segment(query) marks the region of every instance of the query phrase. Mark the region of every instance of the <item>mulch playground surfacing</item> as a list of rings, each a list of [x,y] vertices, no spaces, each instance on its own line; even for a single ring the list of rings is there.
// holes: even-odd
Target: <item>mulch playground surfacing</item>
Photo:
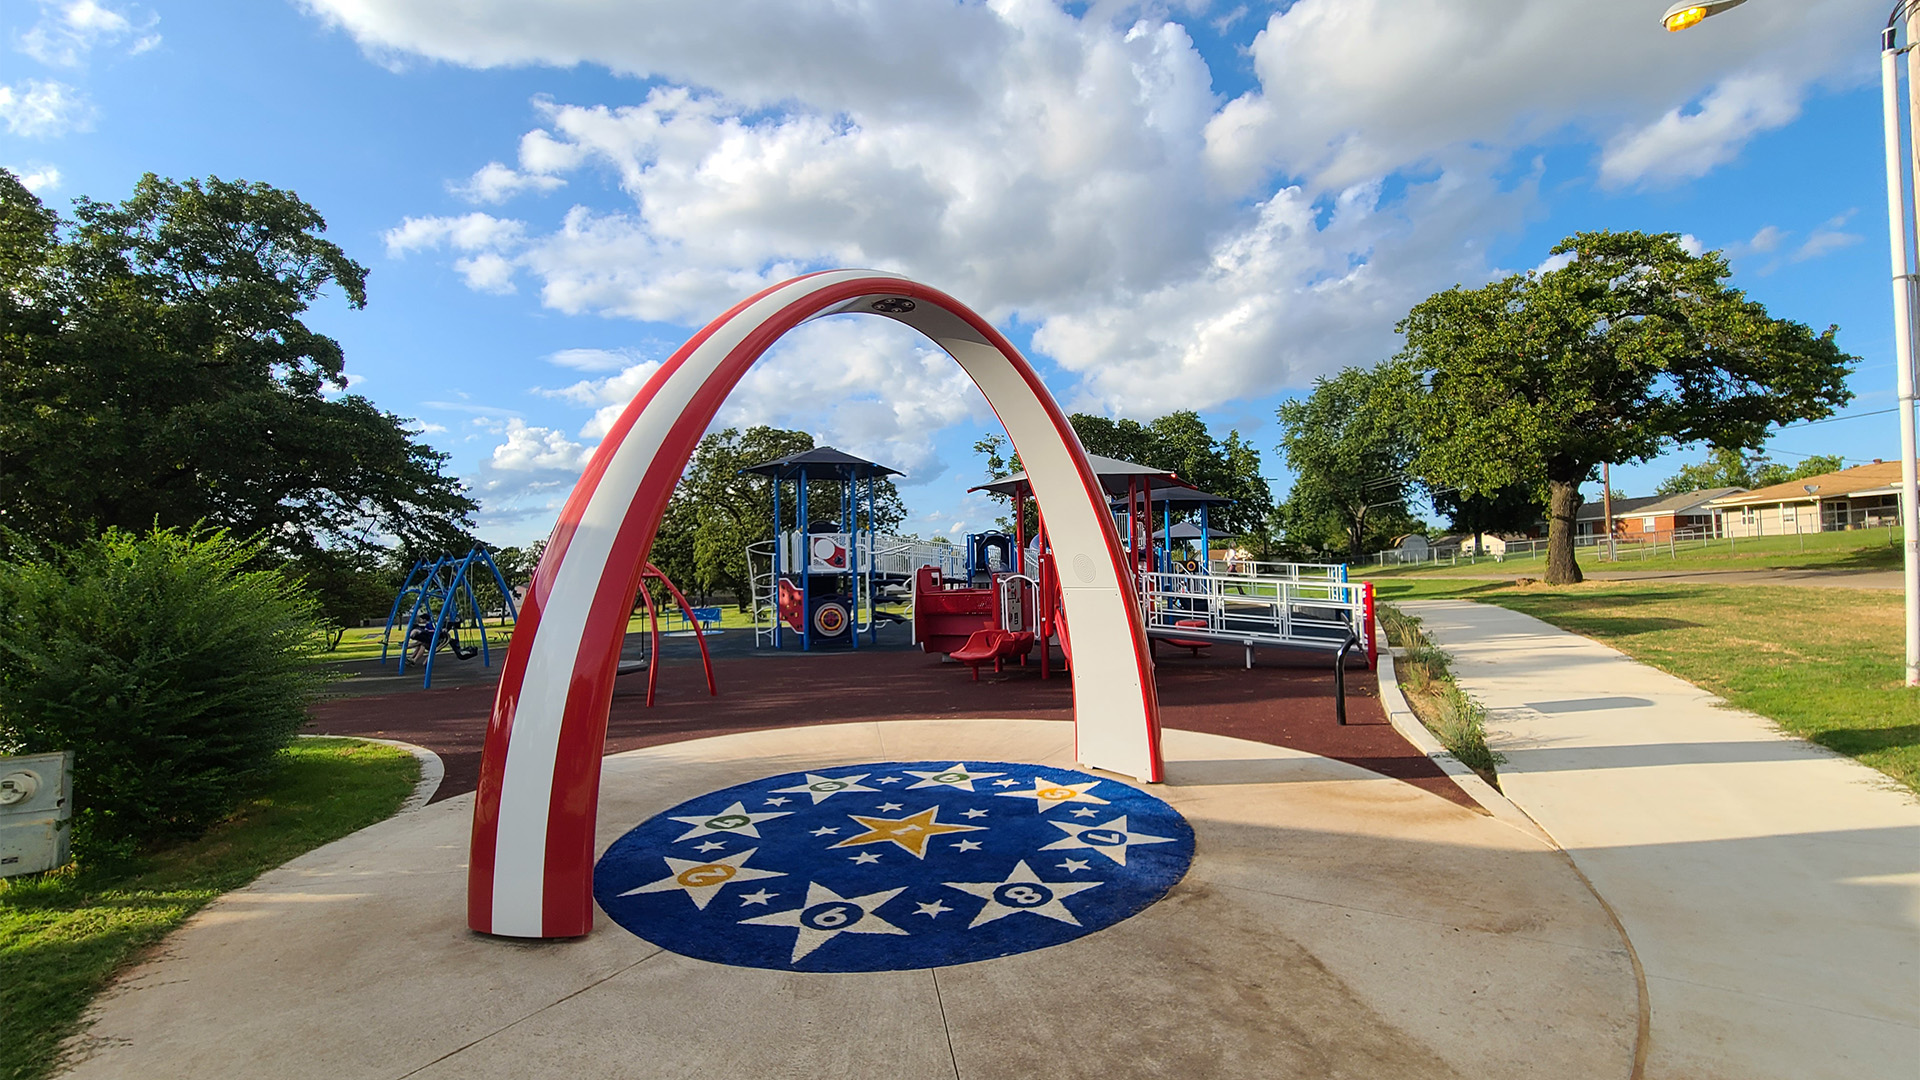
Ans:
[[[713,659],[718,696],[709,697],[690,642],[674,642],[659,673],[655,705],[647,707],[645,671],[620,677],[611,703],[607,754],[678,741],[776,728],[864,721],[981,717],[1071,720],[1071,680],[1056,668],[1053,679],[1041,680],[1037,659],[997,674],[986,668],[975,683],[966,668],[910,647],[864,648],[856,652],[747,652],[732,642]],[[1249,671],[1236,647],[1198,656],[1162,648],[1155,673],[1164,726],[1273,744],[1341,760],[1414,785],[1474,810],[1480,809],[1442,770],[1395,731],[1385,717],[1372,674],[1356,664],[1347,673],[1347,726],[1336,724],[1332,664],[1326,655],[1261,649]],[[502,658],[489,670],[470,660],[444,678],[436,664],[436,689],[397,689],[375,661],[341,665],[335,696],[314,705],[309,730],[317,734],[374,736],[412,742],[439,753],[447,771],[435,801],[475,790],[486,723]]]

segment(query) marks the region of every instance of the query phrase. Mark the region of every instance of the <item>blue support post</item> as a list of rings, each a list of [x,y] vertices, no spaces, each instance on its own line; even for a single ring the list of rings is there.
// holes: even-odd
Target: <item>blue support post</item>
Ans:
[[[776,475],[769,478],[772,492],[773,518],[773,539],[772,578],[773,628],[772,638],[773,648],[781,649],[781,620],[779,606],[783,539],[781,535],[780,482]]]
[[[436,558],[426,575],[422,580],[415,604],[411,610],[406,625],[405,633],[408,646],[402,649],[397,667],[397,674],[404,674],[407,653],[410,648],[412,628],[422,606],[427,603],[430,587],[437,583],[442,565],[448,560],[447,555]],[[433,643],[437,648],[437,632]]]
[[[807,472],[803,466],[798,473],[798,522],[800,545],[798,573],[800,584],[801,641],[803,652],[810,651],[811,633],[811,540],[807,501]]]
[[[1203,502],[1200,507],[1201,553],[1200,565],[1204,572],[1210,572],[1209,507]]]
[[[1163,502],[1163,527],[1164,533],[1158,562],[1159,572],[1168,573],[1171,569],[1171,500]]]
[[[427,564],[423,559],[417,561],[409,571],[403,582],[403,586],[396,596],[383,637],[381,660],[382,666],[387,660],[391,631],[400,608],[409,592],[415,588],[414,579]],[[403,644],[406,637],[403,631]]]
[[[842,525],[849,537],[850,624],[848,630],[851,648],[858,650],[859,626],[858,619],[862,578],[859,561],[857,495],[858,475],[851,475],[844,485],[842,499]]]
[[[877,528],[874,515],[876,481],[874,476],[869,472],[867,491],[867,501],[868,505],[867,524],[869,536],[869,559],[872,560],[877,538]],[[873,596],[872,569],[870,566],[867,580],[869,595],[869,636],[870,644],[877,644],[877,602]]]

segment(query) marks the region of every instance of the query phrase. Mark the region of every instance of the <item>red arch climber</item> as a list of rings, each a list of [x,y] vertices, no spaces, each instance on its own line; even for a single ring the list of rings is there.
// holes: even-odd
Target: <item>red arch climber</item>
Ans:
[[[1073,678],[1077,758],[1081,763],[1150,781],[1161,779],[1158,710],[1145,631],[1106,498],[1067,419],[1029,364],[988,322],[949,296],[894,274],[842,269],[797,277],[747,298],[692,337],[649,379],[602,442],[562,511],[522,606],[486,734],[472,833],[468,920],[475,931],[518,937],[580,937],[591,930],[594,824],[610,700],[628,615],[658,526],[678,477],[723,401],[755,361],[783,334],[813,317],[859,311],[893,319],[919,330],[955,358],[979,386],[1008,432],[1045,514],[1075,635]]]

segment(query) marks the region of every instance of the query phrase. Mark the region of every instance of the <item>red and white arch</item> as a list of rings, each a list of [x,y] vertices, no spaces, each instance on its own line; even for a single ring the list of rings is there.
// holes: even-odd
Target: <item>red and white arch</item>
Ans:
[[[522,605],[486,735],[471,841],[469,924],[475,931],[529,938],[581,936],[591,931],[593,847],[600,770],[612,691],[629,611],[658,526],[678,477],[725,398],[755,361],[781,336],[802,322],[828,314],[864,312],[894,319],[922,332],[955,358],[983,391],[1027,469],[1061,568],[1063,598],[1074,633],[1073,680],[1077,757],[1081,763],[1150,781],[1161,779],[1157,703],[1147,642],[1106,497],[1064,415],[1026,359],[984,319],[939,291],[882,271],[840,270],[797,277],[750,297],[705,327],[672,356],[633,399],[593,457],[565,506]]]

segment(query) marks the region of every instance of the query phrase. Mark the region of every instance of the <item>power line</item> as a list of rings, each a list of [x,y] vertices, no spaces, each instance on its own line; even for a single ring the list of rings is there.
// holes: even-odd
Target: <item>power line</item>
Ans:
[[[1888,414],[1898,412],[1899,406],[1859,413],[1854,413],[1826,418],[1783,425],[1778,430],[1789,430],[1822,424]]]

